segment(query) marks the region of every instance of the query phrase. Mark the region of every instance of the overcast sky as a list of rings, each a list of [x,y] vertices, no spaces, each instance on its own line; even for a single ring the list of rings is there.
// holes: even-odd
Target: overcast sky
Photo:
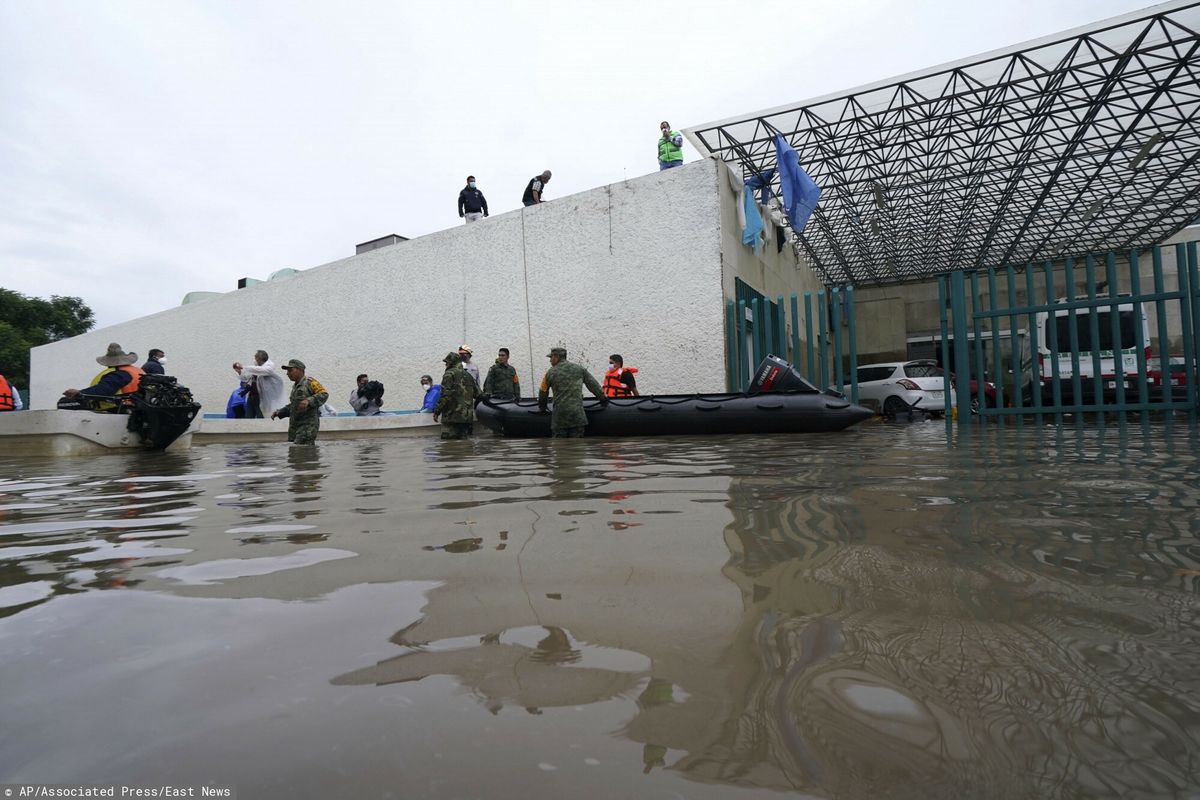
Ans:
[[[1146,3],[1123,0],[784,0],[780,2],[498,2],[494,3],[122,1],[0,0],[0,286],[36,296],[78,295],[95,310],[99,328],[175,306],[188,291],[229,291],[243,275],[262,278],[283,267],[304,269],[354,254],[354,244],[391,233],[414,237],[459,224],[455,201],[468,173],[475,174],[494,214],[517,208],[528,177],[549,167],[548,200],[655,170],[659,120],[681,128],[855,87],[1142,8]]]

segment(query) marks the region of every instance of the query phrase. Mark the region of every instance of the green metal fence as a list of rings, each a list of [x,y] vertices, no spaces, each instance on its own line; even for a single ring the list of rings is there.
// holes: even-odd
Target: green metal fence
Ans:
[[[942,339],[942,363],[947,366],[947,391],[951,391],[950,373],[961,377],[953,385],[960,424],[974,420],[1021,423],[1031,417],[1039,424],[1051,418],[1060,426],[1068,413],[1078,422],[1091,414],[1102,421],[1108,415],[1186,412],[1194,423],[1199,409],[1200,285],[1196,241],[1171,246],[1175,261],[1176,289],[1167,290],[1163,264],[1164,248],[1097,255],[968,273],[959,271],[938,277]],[[1178,318],[1177,335],[1169,331],[1168,318]],[[1149,266],[1151,287],[1144,287],[1143,269]]]
[[[853,287],[832,287],[828,290],[780,295],[774,301],[738,280],[737,299],[726,303],[726,369],[728,390],[734,392],[747,390],[756,367],[769,354],[789,360],[810,382],[821,388],[850,386],[848,397],[857,403],[857,356]]]

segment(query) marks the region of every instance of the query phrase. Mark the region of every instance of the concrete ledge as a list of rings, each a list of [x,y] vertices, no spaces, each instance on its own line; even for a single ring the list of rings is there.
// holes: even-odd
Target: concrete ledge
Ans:
[[[433,422],[432,414],[407,414],[366,417],[325,417],[321,419],[319,439],[332,439],[435,435],[440,433],[441,425]],[[263,419],[206,419],[193,426],[192,444],[196,445],[233,442],[273,442],[286,441],[288,421]]]

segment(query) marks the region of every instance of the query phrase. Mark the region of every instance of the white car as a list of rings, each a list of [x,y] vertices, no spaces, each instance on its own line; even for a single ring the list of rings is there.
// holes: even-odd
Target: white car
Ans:
[[[943,370],[933,360],[915,360],[911,361],[871,364],[858,367],[857,376],[859,403],[887,416],[897,416],[910,410],[942,415],[954,404],[953,392],[946,398]],[[843,392],[849,396],[851,388],[849,384],[843,387]]]

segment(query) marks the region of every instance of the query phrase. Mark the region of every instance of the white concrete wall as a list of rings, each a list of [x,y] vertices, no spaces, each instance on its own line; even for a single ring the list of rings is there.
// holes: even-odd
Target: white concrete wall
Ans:
[[[420,398],[419,375],[429,373],[440,379],[443,356],[463,343],[471,344],[483,375],[500,346],[509,346],[526,395],[535,393],[552,346],[564,346],[600,380],[611,352],[623,353],[627,364],[639,368],[638,384],[644,393],[719,391],[724,387],[723,304],[716,163],[706,160],[570,196],[555,199],[551,182],[548,202],[316,267],[303,272],[33,349],[31,353],[33,408],[52,408],[64,388],[85,386],[99,369],[94,360],[112,340],[144,356],[152,346],[167,351],[168,371],[189,386],[208,412],[222,411],[237,379],[230,366],[235,359],[250,362],[255,349],[266,349],[277,364],[298,357],[330,391],[337,410],[349,411],[347,400],[357,373],[366,372],[386,384],[385,408],[416,408]]]

